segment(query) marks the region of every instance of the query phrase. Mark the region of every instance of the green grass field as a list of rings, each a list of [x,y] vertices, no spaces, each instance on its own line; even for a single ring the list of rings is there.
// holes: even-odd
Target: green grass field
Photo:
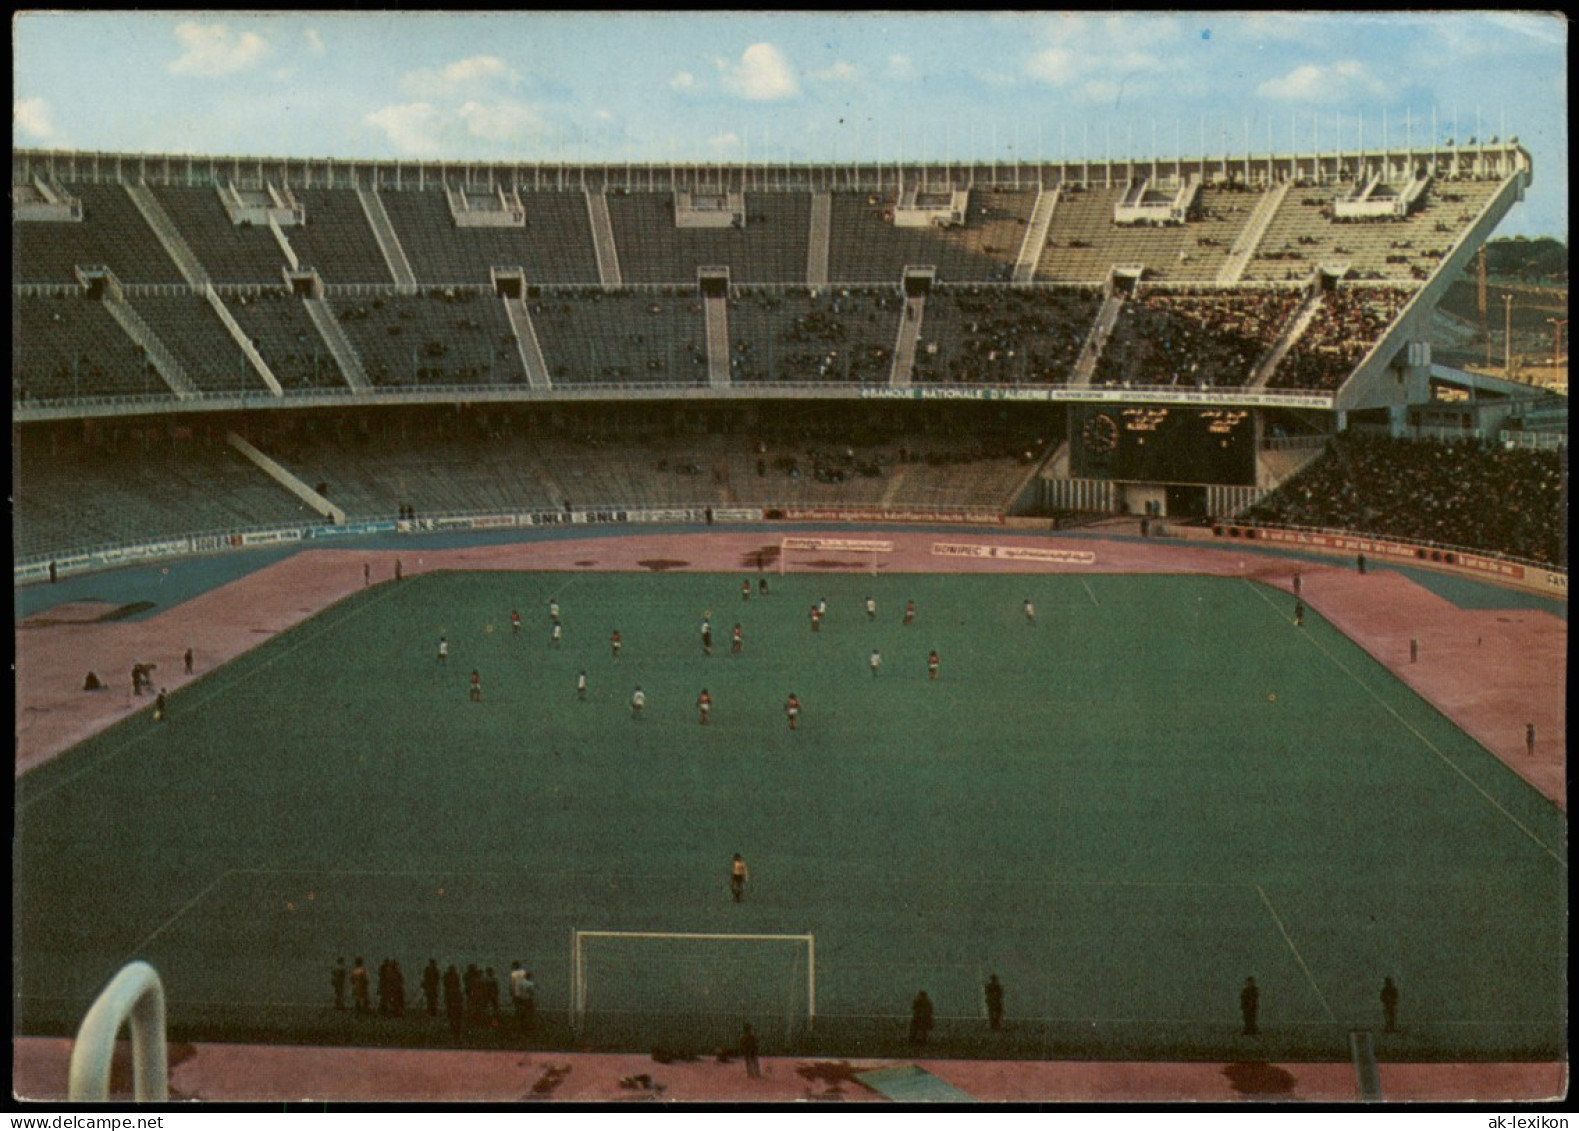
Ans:
[[[773,1050],[865,1055],[903,1046],[911,997],[925,987],[938,1009],[934,1054],[1137,1057],[1346,1055],[1350,1028],[1380,1029],[1383,975],[1402,987],[1401,1033],[1378,1038],[1384,1059],[1560,1056],[1566,1020],[1566,832],[1564,815],[1316,615],[1296,630],[1287,596],[1242,580],[1165,577],[788,576],[742,603],[739,575],[436,574],[367,590],[173,696],[167,723],[141,714],[18,781],[14,943],[21,1032],[65,1032],[123,960],[147,958],[167,981],[173,1034],[188,1038],[448,1044],[447,1032],[426,1018],[355,1020],[330,1009],[329,969],[337,955],[400,959],[412,995],[425,959],[507,967],[522,958],[538,977],[542,1043],[568,1042],[572,930],[815,934],[817,1023],[811,1034],[786,1030],[781,1013],[801,1013],[799,947],[670,943],[587,967],[590,999],[611,1010],[707,1005],[683,1024],[655,1014],[603,1015],[583,1040],[611,1046],[727,1042],[749,1007]],[[1261,984],[1261,1040],[1239,1037],[1238,989],[1248,974]],[[1005,983],[1009,1031],[988,1034],[980,986],[991,971]],[[727,866],[739,851],[753,870],[745,902],[730,901]],[[549,598],[563,606],[564,645],[549,647]],[[781,706],[792,689],[805,704],[799,731],[790,732]],[[700,727],[693,702],[705,686],[715,701],[712,725]],[[820,596],[830,601],[823,631],[811,633],[806,610]],[[698,623],[711,611],[715,654],[703,657]],[[943,677],[927,681],[926,653],[940,650]],[[627,701],[638,683],[649,699],[636,720]],[[468,699],[471,669],[482,672],[484,701]],[[745,627],[744,655],[729,654],[734,622]],[[584,667],[592,691],[578,702],[574,678]],[[916,625],[900,625],[906,599],[920,608]]]

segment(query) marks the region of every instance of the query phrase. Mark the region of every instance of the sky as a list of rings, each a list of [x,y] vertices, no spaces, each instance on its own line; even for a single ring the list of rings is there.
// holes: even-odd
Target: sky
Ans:
[[[1429,141],[1515,135],[1533,156],[1534,184],[1497,234],[1568,237],[1567,25],[1559,15],[1512,12],[1207,14],[584,13],[140,12],[36,12],[13,17],[14,143],[19,148],[308,158],[606,162],[994,160],[1256,154]]]

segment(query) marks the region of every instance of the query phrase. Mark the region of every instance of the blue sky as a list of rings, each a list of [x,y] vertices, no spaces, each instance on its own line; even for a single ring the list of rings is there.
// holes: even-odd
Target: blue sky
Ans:
[[[1535,184],[1498,233],[1567,236],[1566,24],[1559,16],[1504,13],[984,15],[681,13],[635,14],[280,13],[36,13],[14,21],[14,144],[27,148],[344,158],[613,161],[1016,159],[1196,154],[1253,151],[1348,147],[1392,143],[1449,136],[1491,135],[1516,134],[1534,157]]]

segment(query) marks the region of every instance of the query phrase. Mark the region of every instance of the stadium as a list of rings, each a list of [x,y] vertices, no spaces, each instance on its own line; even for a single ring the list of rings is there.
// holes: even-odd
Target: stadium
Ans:
[[[405,1099],[463,1066],[475,1099],[689,1099],[1548,1098],[1566,1091],[1566,398],[1432,360],[1432,315],[1536,176],[1530,153],[1515,140],[1219,158],[944,163],[628,164],[349,161],[28,150],[13,151],[13,456],[18,717],[13,941],[18,1092],[58,1087],[85,1015],[159,998],[177,1097]],[[383,1081],[349,1097],[309,1070],[305,1056]],[[745,1022],[760,1035],[771,1091],[737,1067]],[[1376,999],[1385,977],[1403,990],[1398,1025]],[[530,1011],[512,993],[511,964],[533,972]],[[731,898],[731,859],[751,869]]]

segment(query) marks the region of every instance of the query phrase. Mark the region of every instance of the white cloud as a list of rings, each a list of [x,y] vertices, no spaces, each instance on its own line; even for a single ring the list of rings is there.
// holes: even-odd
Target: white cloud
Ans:
[[[887,77],[896,80],[908,80],[916,77],[917,71],[912,59],[908,55],[900,54],[894,54],[889,56],[887,63]]]
[[[739,96],[754,101],[768,101],[781,99],[797,95],[799,88],[793,69],[781,51],[770,43],[756,43],[745,49],[738,64],[722,63],[725,89]]]
[[[670,80],[668,85],[674,90],[687,90],[693,88],[696,79],[692,73],[683,70],[676,73]]]
[[[742,143],[739,135],[733,132],[726,133],[709,137],[706,142],[713,151],[718,152],[740,149]]]
[[[839,61],[822,70],[812,73],[811,77],[816,80],[827,82],[844,82],[853,81],[859,78],[861,74],[860,68],[848,62]]]
[[[406,73],[401,80],[402,87],[410,93],[417,95],[429,95],[479,90],[498,81],[513,85],[519,81],[520,76],[498,57],[490,55],[477,55],[449,63],[437,69],[424,68]]]
[[[1082,69],[1080,60],[1076,53],[1061,47],[1052,47],[1038,52],[1029,59],[1026,65],[1027,73],[1034,79],[1060,86],[1065,85],[1074,80]]]
[[[57,135],[52,121],[50,106],[45,99],[37,97],[14,100],[13,121],[15,129],[19,132],[41,140],[49,140]]]
[[[493,142],[503,142],[519,140],[542,134],[546,128],[543,120],[535,110],[521,103],[504,101],[488,104],[468,101],[460,109],[458,113],[467,130],[472,136]]]
[[[1388,97],[1388,87],[1371,73],[1364,63],[1348,60],[1326,66],[1315,64],[1301,64],[1282,77],[1263,82],[1255,90],[1259,97],[1309,103],[1313,102],[1336,103],[1358,98]]]
[[[304,32],[310,52],[316,55],[321,55],[325,53],[325,47],[320,34],[315,28],[308,27]]]
[[[441,147],[440,115],[430,104],[422,102],[386,106],[366,116],[366,121],[384,132],[395,146],[404,152],[414,154],[427,154],[439,152]]]
[[[1090,81],[1084,84],[1081,89],[1081,93],[1087,101],[1096,102],[1112,102],[1117,100],[1122,90],[1122,84],[1104,79]]]
[[[600,121],[610,121],[615,117],[612,111],[605,109],[596,109],[593,116]]]
[[[252,32],[236,34],[223,24],[206,25],[188,21],[176,26],[174,33],[185,52],[167,67],[171,73],[213,77],[232,73],[249,67],[267,52],[268,46],[262,37]]]

